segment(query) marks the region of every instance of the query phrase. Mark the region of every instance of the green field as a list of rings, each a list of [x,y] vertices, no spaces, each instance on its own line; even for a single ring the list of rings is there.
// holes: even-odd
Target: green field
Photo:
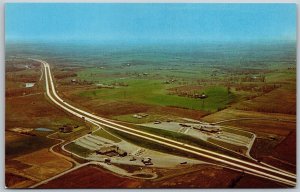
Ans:
[[[200,111],[207,113],[213,113],[224,109],[233,104],[262,95],[270,91],[272,87],[277,88],[284,84],[295,81],[295,52],[293,43],[280,44],[279,48],[271,44],[246,44],[237,45],[232,44],[221,47],[214,44],[210,44],[198,46],[194,45],[185,45],[177,46],[165,45],[161,47],[150,46],[139,49],[135,47],[114,52],[109,54],[99,55],[92,55],[92,58],[85,62],[91,63],[87,67],[83,67],[76,72],[78,80],[88,82],[92,85],[90,89],[77,90],[72,93],[77,97],[88,98],[89,101],[96,103],[128,102],[137,104],[143,104],[155,106],[160,106],[175,107]],[[200,94],[205,93],[208,97],[203,101],[198,98],[193,98],[193,94]],[[96,87],[97,84],[107,85],[115,88],[104,88]],[[130,117],[123,116],[115,118],[122,120]],[[255,46],[256,51],[255,56],[251,52]],[[278,51],[284,52],[284,55],[277,55]],[[266,80],[261,80],[257,77],[262,77]],[[130,122],[136,122],[132,118]]]
[[[280,71],[267,74],[266,77],[266,81],[269,83],[279,82],[288,83],[294,83],[296,79],[296,72],[292,70],[280,70]]]
[[[156,120],[162,121],[166,121],[171,119],[173,120],[176,118],[170,115],[166,116],[165,116],[153,114],[148,114],[148,116],[140,119],[133,117],[133,114],[129,114],[127,115],[114,116],[113,118],[116,120],[127,122],[133,123],[136,124],[141,124],[151,122],[158,121]],[[182,120],[181,118],[180,120]]]
[[[85,91],[78,93],[79,96],[86,97],[91,99],[95,99],[112,101],[126,101],[139,103],[146,104],[164,106],[172,106],[190,109],[207,111],[210,112],[214,112],[219,110],[225,108],[227,104],[233,102],[236,97],[233,93],[228,94],[226,88],[221,86],[214,86],[205,88],[197,91],[200,95],[203,92],[209,96],[204,101],[194,98],[189,98],[175,95],[171,95],[168,90],[172,85],[164,84],[163,81],[158,80],[132,79],[122,81],[129,85],[126,87],[119,87],[112,89],[104,88]]]
[[[66,149],[71,152],[83,157],[86,157],[93,152],[94,151],[92,151],[88,149],[75,144],[75,142],[74,144],[73,142],[65,146]]]

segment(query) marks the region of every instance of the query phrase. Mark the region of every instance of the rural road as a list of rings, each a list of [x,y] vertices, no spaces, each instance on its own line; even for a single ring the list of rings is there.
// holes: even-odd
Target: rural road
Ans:
[[[76,166],[80,165],[80,163],[79,163],[73,159],[67,156],[63,155],[60,153],[54,151],[53,148],[65,142],[65,140],[56,138],[52,138],[51,136],[55,134],[57,134],[57,132],[54,133],[47,136],[47,138],[48,138],[60,141],[60,142],[50,147],[49,151],[54,154],[65,159],[70,162],[71,162]]]
[[[179,142],[175,140],[169,139],[158,135],[152,134],[138,130],[119,124],[115,123],[108,119],[103,118],[82,110],[76,107],[69,104],[61,99],[57,94],[52,77],[51,71],[50,67],[48,63],[44,61],[35,59],[35,61],[38,61],[42,63],[44,68],[44,74],[46,86],[46,94],[52,102],[64,110],[86,121],[96,124],[104,126],[111,129],[144,139],[166,146],[186,152],[218,162],[226,165],[231,167],[235,170],[239,170],[241,172],[282,183],[291,186],[296,186],[296,175],[292,173],[286,171],[282,171],[275,169],[270,168],[256,162],[252,162],[232,157],[227,155],[221,154],[215,152],[191,145]]]

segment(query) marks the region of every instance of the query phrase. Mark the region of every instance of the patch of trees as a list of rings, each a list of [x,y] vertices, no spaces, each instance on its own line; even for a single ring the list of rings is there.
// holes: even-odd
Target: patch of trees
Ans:
[[[194,99],[199,98],[202,97],[200,96],[202,95],[195,91],[184,91],[180,90],[182,91],[176,89],[175,91],[169,93],[172,94],[173,94],[183,97],[196,98]]]
[[[278,84],[270,84],[272,85],[268,84],[261,85],[251,84],[240,84],[235,86],[236,91],[247,91],[256,92],[267,93],[271,91],[280,87],[282,86]]]
[[[27,83],[30,82],[32,83],[37,82],[38,78],[37,76],[31,75],[20,75],[16,76],[12,74],[6,76],[6,80],[10,81],[21,82]]]
[[[58,83],[61,85],[75,85],[73,84],[80,85],[91,85],[95,84],[91,81],[81,80],[77,80],[75,81],[62,81]]]
[[[190,85],[185,86],[182,86],[170,89],[169,90],[169,94],[178,95],[178,96],[194,98],[200,98],[198,97],[202,94],[199,94],[199,90],[203,89],[203,87],[198,85]]]
[[[62,79],[72,77],[77,77],[77,74],[73,72],[66,72],[62,73],[59,73],[54,75],[55,78],[58,79]]]
[[[240,77],[241,76],[234,76],[236,75],[230,76],[228,79],[227,77],[227,81],[234,82],[266,82],[266,78],[264,74],[259,74],[261,75],[248,75]]]
[[[6,90],[5,95],[7,97],[23,96],[26,95],[34,93],[37,89],[35,88],[21,88],[17,89],[12,89]]]
[[[241,78],[241,81],[244,82],[265,82],[265,75],[260,75],[258,76],[246,76]]]
[[[15,72],[25,70],[24,68],[21,68],[13,66],[6,66],[5,71],[8,72]]]

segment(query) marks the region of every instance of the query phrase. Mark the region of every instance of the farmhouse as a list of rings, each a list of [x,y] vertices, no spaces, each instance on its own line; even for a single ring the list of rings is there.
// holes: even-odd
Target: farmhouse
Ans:
[[[205,93],[202,93],[199,97],[200,99],[204,99],[208,97]]]
[[[133,117],[136,118],[140,119],[148,116],[148,114],[144,113],[140,113],[138,114],[134,114]]]
[[[141,161],[146,165],[153,165],[152,161],[151,163],[151,158],[147,157],[143,158]]]
[[[183,127],[191,127],[191,125],[183,124],[185,123],[180,123],[179,125]]]
[[[64,126],[59,128],[60,132],[65,133],[69,133],[73,131],[73,127],[69,125],[64,125]]]
[[[136,118],[141,119],[143,117],[137,114],[134,114],[133,117]]]
[[[211,133],[216,133],[221,132],[221,129],[219,127],[210,125],[196,125],[198,126],[193,126],[193,128],[198,130],[202,132]]]

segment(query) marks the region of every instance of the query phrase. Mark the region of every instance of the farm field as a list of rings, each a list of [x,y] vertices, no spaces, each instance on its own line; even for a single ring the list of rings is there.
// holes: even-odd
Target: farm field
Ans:
[[[68,186],[65,188],[114,188],[115,186],[123,188],[175,188],[185,188],[186,184],[193,188],[208,188],[212,187],[217,188],[231,187],[239,188],[243,188],[248,185],[244,182],[248,182],[252,185],[258,188],[269,188],[270,186],[277,187],[285,187],[265,180],[261,181],[256,181],[255,177],[245,175],[243,176],[230,170],[222,169],[216,169],[209,166],[196,168],[196,167],[187,171],[177,169],[177,174],[168,176],[158,180],[150,181],[137,180],[118,176],[111,174],[100,168],[92,166],[86,166],[66,175],[41,186],[40,188],[55,188],[55,186]],[[156,171],[167,175],[170,170],[158,170]],[[80,180],[76,179],[81,176]],[[196,169],[198,171],[192,171]]]
[[[72,124],[73,125],[84,126],[84,123],[77,120],[69,116],[64,112],[54,107],[44,96],[44,80],[41,72],[40,65],[29,60],[16,59],[6,65],[6,103],[5,108],[6,112],[5,127],[5,176],[6,178],[5,183],[8,188],[26,188],[40,181],[48,178],[67,170],[72,167],[71,163],[51,153],[48,149],[59,142],[46,137],[59,130],[60,126]],[[33,87],[26,88],[27,82],[34,83]]]
[[[40,187],[43,188],[54,188],[58,185],[67,186],[71,188],[109,188],[117,186],[123,188],[156,188],[159,186],[163,188],[176,187],[181,188],[188,184],[195,188],[202,187],[209,187],[213,186],[222,187],[227,187],[228,183],[236,178],[239,175],[234,173],[220,169],[208,168],[202,168],[201,171],[193,172],[192,171],[192,179],[187,179],[191,174],[185,174],[169,178],[163,179],[159,181],[145,181],[119,177],[108,173],[105,171],[99,168],[91,166],[87,166],[79,169],[63,177],[54,180]],[[222,181],[215,179],[219,177],[224,177],[224,173],[227,179]],[[81,177],[80,181],[79,183],[77,177]],[[226,174],[230,173],[230,177]],[[98,179],[103,178],[105,179]]]
[[[6,160],[6,173],[5,171],[6,179],[6,186],[14,188],[21,188],[28,187],[38,182],[51,177],[68,169],[72,167],[71,163],[63,159],[59,158],[55,155],[49,152],[47,148],[46,148],[30,153],[25,154],[27,155],[22,155],[18,157]],[[17,178],[25,178],[23,179],[13,179],[11,181],[10,177]]]
[[[81,168],[74,171],[68,174],[54,180],[48,183],[41,186],[40,188],[57,188],[57,186],[61,186],[61,188],[114,188],[118,187],[123,188],[136,188],[139,184],[140,182],[133,179],[125,178],[120,177],[107,172],[100,169],[101,168],[91,166],[87,166],[82,168]]]

